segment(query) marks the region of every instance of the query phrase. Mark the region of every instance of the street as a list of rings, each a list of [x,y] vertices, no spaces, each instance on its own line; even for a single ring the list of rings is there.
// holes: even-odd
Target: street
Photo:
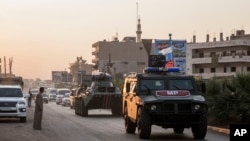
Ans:
[[[68,107],[64,107],[53,102],[49,102],[48,104],[44,104],[44,109],[42,127],[41,131],[33,129],[34,102],[31,108],[27,108],[27,113],[28,115],[26,123],[20,123],[18,119],[0,119],[0,141],[66,141],[109,141],[113,140],[126,141],[131,141],[140,140],[137,134],[128,134],[125,132],[124,121],[122,117],[112,116],[110,110],[89,110],[89,117],[83,117],[75,115],[74,111]],[[172,129],[167,129],[167,130],[157,126],[153,126],[150,141],[162,140],[177,141],[184,140],[189,141],[193,140],[192,136],[191,129],[185,129],[184,134],[177,134],[173,133]],[[230,136],[220,133],[214,131],[208,130],[208,132],[205,141],[228,141]]]

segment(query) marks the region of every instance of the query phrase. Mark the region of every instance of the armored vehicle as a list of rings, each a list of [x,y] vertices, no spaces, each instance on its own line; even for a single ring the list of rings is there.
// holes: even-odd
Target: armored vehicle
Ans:
[[[97,72],[99,73],[94,73],[92,76],[92,81],[90,86],[85,85],[77,89],[75,99],[75,114],[83,116],[88,116],[88,110],[93,109],[111,109],[113,115],[121,115],[122,108],[120,107],[122,106],[121,101],[121,92],[119,88],[113,86],[112,79],[111,75],[101,72]]]
[[[205,83],[202,83],[199,88],[193,77],[185,75],[179,73],[179,68],[167,68],[149,67],[144,70],[144,73],[139,74],[133,73],[129,74],[125,79],[122,88],[122,102],[123,104],[122,111],[125,122],[125,128],[126,132],[131,134],[135,133],[136,127],[138,130],[138,134],[141,139],[149,139],[151,135],[151,126],[154,125],[160,126],[163,128],[173,128],[174,133],[183,133],[185,128],[191,128],[195,139],[204,139],[206,135],[207,129],[207,118],[206,114],[208,108],[204,98],[201,94],[205,91]]]

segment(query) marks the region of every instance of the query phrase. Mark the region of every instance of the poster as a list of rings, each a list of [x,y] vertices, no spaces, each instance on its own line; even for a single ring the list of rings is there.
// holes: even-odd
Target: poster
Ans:
[[[186,40],[155,40],[155,43],[154,52],[157,56],[157,54],[161,54],[166,56],[166,63],[165,67],[180,67],[181,71],[185,73],[187,72],[186,63]]]

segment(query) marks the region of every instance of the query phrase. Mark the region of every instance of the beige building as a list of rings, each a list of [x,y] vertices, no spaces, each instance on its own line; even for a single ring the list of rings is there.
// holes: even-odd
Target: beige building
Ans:
[[[93,50],[92,54],[95,58],[91,61],[94,65],[96,70],[102,71],[104,72],[108,72],[112,74],[123,73],[135,72],[139,73],[143,72],[143,70],[148,64],[148,55],[150,54],[152,46],[152,39],[141,39],[141,35],[142,33],[141,28],[140,19],[138,19],[137,29],[136,33],[136,37],[126,37],[121,41],[119,41],[117,37],[112,41],[105,41],[107,40],[95,42],[92,46]]]
[[[92,55],[94,55],[94,59],[92,61],[97,70],[105,72],[109,72],[112,74],[121,73],[138,72],[138,73],[143,71],[143,69],[147,66],[148,54],[142,42],[137,42],[135,41],[135,37],[125,37],[123,41],[122,42],[116,41],[110,41],[112,42],[105,41],[101,41],[97,42],[92,45],[93,49]]]
[[[237,73],[241,73],[250,72],[250,34],[246,35],[244,30],[237,30],[236,35],[232,34],[230,37],[226,37],[226,40],[223,39],[223,33],[220,33],[220,40],[217,42],[215,37],[211,43],[209,40],[209,35],[207,35],[207,41],[202,43],[195,43],[195,35],[193,39],[193,43],[188,43],[187,48],[187,66],[188,74],[194,75],[201,76],[205,79],[209,79],[213,77],[224,76],[233,76]]]

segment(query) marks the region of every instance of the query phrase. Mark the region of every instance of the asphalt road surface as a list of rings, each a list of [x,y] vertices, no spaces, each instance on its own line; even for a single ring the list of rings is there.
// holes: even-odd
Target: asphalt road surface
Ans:
[[[126,134],[124,127],[124,121],[122,117],[112,116],[110,110],[89,110],[89,117],[83,117],[75,115],[74,111],[68,107],[64,107],[60,105],[56,105],[55,102],[49,102],[49,104],[44,104],[44,109],[42,126],[42,130],[33,130],[34,103],[32,107],[27,109],[28,111],[27,123],[20,123],[18,119],[0,119],[0,141],[114,141],[138,141],[140,140],[137,134]],[[174,141],[193,141],[191,129],[185,129],[184,134],[177,134],[173,133],[172,129],[164,129],[157,126],[153,126],[152,128],[151,139],[148,141],[159,141],[163,140]],[[206,137],[205,141],[229,141],[228,135],[223,134],[212,131],[209,130]]]

